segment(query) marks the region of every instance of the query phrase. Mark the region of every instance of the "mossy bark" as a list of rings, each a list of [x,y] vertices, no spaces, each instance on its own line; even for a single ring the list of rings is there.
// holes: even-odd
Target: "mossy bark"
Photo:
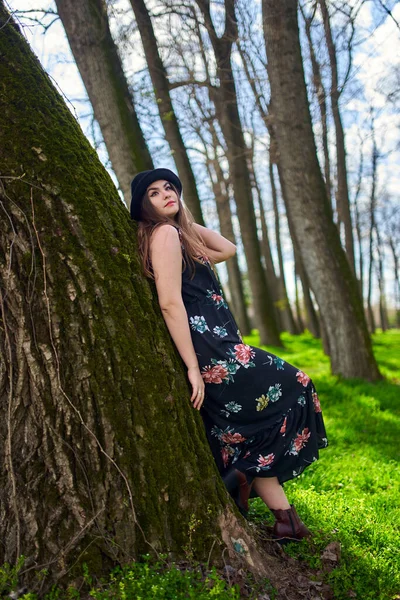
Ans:
[[[181,360],[169,336],[156,300],[155,288],[142,275],[136,247],[136,228],[99,159],[0,1],[0,428],[0,562],[14,563],[21,553],[27,558],[23,576],[34,591],[35,573],[45,568],[49,571],[44,588],[54,582],[72,581],[82,573],[81,563],[86,561],[93,576],[102,574],[113,564],[138,557],[141,553],[165,551],[178,558],[189,555],[199,559],[215,558],[226,546],[234,554],[232,538],[243,537],[250,549],[244,557],[254,570],[265,575],[274,559],[261,558],[233,508],[219,476],[207,444],[201,419],[189,402],[190,392]]]

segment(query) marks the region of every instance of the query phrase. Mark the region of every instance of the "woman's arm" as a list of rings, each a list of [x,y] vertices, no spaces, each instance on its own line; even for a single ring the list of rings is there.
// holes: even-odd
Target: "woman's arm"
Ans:
[[[157,228],[151,238],[150,245],[150,256],[154,273],[159,303],[165,321],[171,336],[188,370],[188,377],[193,389],[191,400],[199,410],[204,399],[204,382],[201,375],[196,354],[192,342],[186,310],[183,302],[181,289],[182,281],[182,254],[178,232],[172,225],[165,224]]]
[[[235,255],[237,246],[218,233],[193,222],[193,226],[202,239],[206,247],[209,256],[215,263],[222,262]]]

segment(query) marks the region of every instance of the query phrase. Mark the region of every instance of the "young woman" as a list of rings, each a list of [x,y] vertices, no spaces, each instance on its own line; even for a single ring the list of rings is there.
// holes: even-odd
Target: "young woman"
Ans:
[[[319,400],[311,379],[305,373],[271,353],[244,343],[235,321],[223,296],[214,264],[231,258],[236,253],[236,246],[217,233],[195,223],[190,213],[181,202],[182,185],[178,177],[170,170],[161,168],[139,173],[132,181],[131,218],[138,220],[138,241],[145,274],[155,280],[160,307],[171,336],[187,368],[187,375],[192,388],[191,403],[201,412],[212,452],[225,483],[243,513],[248,509],[249,492],[262,498],[275,516],[273,535],[279,539],[300,539],[311,534],[299,518],[293,505],[289,504],[281,484],[297,476],[318,457],[318,450],[326,446],[327,442]]]

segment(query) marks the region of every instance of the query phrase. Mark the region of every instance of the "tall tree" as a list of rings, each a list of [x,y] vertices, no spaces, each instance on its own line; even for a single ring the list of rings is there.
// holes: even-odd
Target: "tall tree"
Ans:
[[[155,290],[142,275],[135,242],[136,229],[98,157],[0,1],[0,207],[0,481],[0,562],[14,563],[22,553],[30,562],[23,578],[34,585],[36,567],[48,569],[44,591],[52,583],[80,577],[83,560],[94,576],[104,574],[112,565],[138,557],[141,553],[168,550],[178,558],[190,552],[198,558],[216,560],[220,543],[235,558],[234,542],[240,537],[245,561],[256,573],[275,577],[276,558],[262,556],[234,511],[216,469],[198,413],[190,407],[188,383],[158,307]]]
[[[297,16],[297,0],[283,0],[277,3],[272,0],[262,0],[263,23],[268,61],[268,68],[273,106],[272,116],[280,155],[286,198],[288,204],[296,238],[310,282],[321,312],[329,345],[332,371],[345,377],[360,377],[375,381],[380,375],[373,353],[356,280],[341,245],[337,229],[331,218],[331,213],[324,182],[318,162],[307,96],[301,52]]]
[[[338,222],[339,228],[343,223],[345,236],[345,245],[347,257],[351,268],[355,275],[355,262],[352,223],[351,219],[349,195],[346,158],[345,135],[340,112],[339,101],[341,90],[339,84],[336,50],[332,32],[329,11],[325,0],[318,0],[321,9],[329,58],[331,74],[331,89],[330,93],[332,113],[335,126],[336,138],[336,153],[337,187],[336,198]]]
[[[217,76],[219,80],[219,88],[210,86],[211,98],[215,105],[219,123],[226,141],[230,175],[233,186],[244,250],[248,267],[248,274],[252,295],[256,325],[259,330],[261,344],[282,346],[277,326],[275,321],[271,295],[266,282],[265,274],[261,260],[261,254],[257,231],[257,227],[251,189],[251,183],[247,163],[248,150],[245,141],[239,113],[235,84],[231,62],[232,46],[237,37],[237,25],[234,0],[225,0],[225,28],[221,38],[217,35],[211,16],[209,0],[196,0],[204,18],[204,22],[215,54]]]
[[[99,124],[112,165],[128,208],[130,203],[130,183],[134,175],[139,171],[153,168],[153,163],[138,121],[133,101],[118,52],[110,32],[105,0],[56,0],[57,9],[61,19],[73,54],[94,111],[94,115]]]
[[[173,157],[183,186],[185,202],[192,213],[197,223],[204,225],[202,212],[194,175],[182,137],[170,94],[167,73],[159,53],[157,42],[151,19],[144,0],[129,0],[134,12],[141,38],[148,68],[154,89],[161,120],[167,140],[173,153]]]
[[[300,8],[305,24],[305,30],[308,43],[312,69],[314,90],[318,101],[318,105],[320,113],[322,133],[322,142],[324,158],[324,176],[327,189],[327,196],[331,202],[331,174],[328,137],[327,108],[325,85],[322,78],[321,67],[316,54],[312,37],[312,25],[318,4],[315,0],[310,14],[308,15],[300,2]]]

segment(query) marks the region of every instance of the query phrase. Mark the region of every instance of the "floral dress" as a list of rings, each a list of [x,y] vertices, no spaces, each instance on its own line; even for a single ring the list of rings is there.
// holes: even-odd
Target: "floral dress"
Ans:
[[[297,476],[310,464],[318,459],[320,449],[328,445],[319,399],[313,383],[307,374],[272,353],[244,343],[234,318],[223,296],[218,279],[206,256],[200,258],[203,264],[195,263],[195,274],[192,280],[190,265],[186,266],[182,274],[182,297],[187,312],[191,335],[203,379],[205,383],[205,397],[201,412],[212,452],[222,477],[226,478],[233,469],[244,472],[249,483],[255,477],[278,477],[280,484]]]

